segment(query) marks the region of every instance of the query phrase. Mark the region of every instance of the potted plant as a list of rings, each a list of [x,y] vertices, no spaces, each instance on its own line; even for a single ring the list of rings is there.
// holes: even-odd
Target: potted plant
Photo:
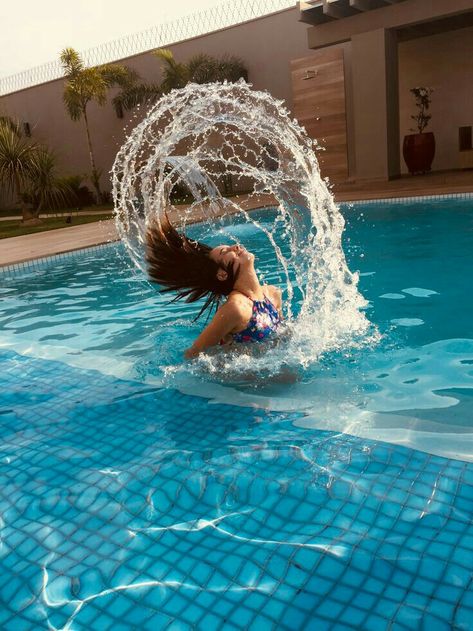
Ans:
[[[409,130],[417,132],[405,136],[403,144],[403,153],[404,159],[411,174],[420,173],[424,173],[430,171],[435,152],[435,138],[433,132],[424,132],[432,116],[428,113],[431,101],[432,88],[420,87],[415,87],[409,91],[414,95],[418,113],[410,117],[416,122],[417,130],[413,129]]]

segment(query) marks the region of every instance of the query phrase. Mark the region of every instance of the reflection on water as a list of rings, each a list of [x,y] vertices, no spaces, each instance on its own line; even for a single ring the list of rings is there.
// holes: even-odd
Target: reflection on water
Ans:
[[[124,260],[120,246],[111,246],[102,252],[64,260],[61,265],[3,281],[0,342],[20,352],[46,358],[56,358],[84,369],[93,366],[108,374],[179,388],[184,391],[242,405],[255,404],[271,409],[304,410],[309,417],[303,422],[315,428],[324,428],[411,445],[430,452],[467,459],[472,457],[471,402],[473,346],[471,315],[473,298],[467,287],[473,271],[471,257],[472,214],[470,201],[448,200],[427,204],[370,206],[366,208],[346,208],[345,247],[350,268],[360,270],[360,289],[369,301],[368,314],[382,334],[382,341],[375,346],[326,354],[304,370],[291,364],[271,376],[273,348],[256,368],[251,354],[241,358],[237,372],[222,369],[216,358],[195,364],[182,363],[182,353],[198,333],[202,324],[193,322],[195,306],[169,302]],[[245,245],[256,252],[259,273],[268,282],[280,284],[274,252],[260,231],[249,231],[246,223],[233,225],[231,230],[245,229]],[[255,211],[254,218],[267,225],[274,216],[270,211]],[[295,294],[292,308],[297,312],[299,299]],[[285,352],[284,339],[276,345]],[[312,327],[317,331],[316,317]]]
[[[0,396],[0,561],[0,625],[6,629],[164,629],[169,627],[226,629],[246,623],[258,629],[346,625],[351,628],[386,630],[396,625],[415,630],[430,620],[433,628],[467,629],[472,613],[467,581],[470,574],[473,464],[351,436],[301,427],[305,417],[299,412],[269,412],[259,408],[217,405],[202,398],[101,375],[98,371],[74,369],[60,362],[39,360],[0,350],[3,380]]]
[[[469,582],[471,578],[473,492],[472,447],[473,337],[471,327],[471,204],[447,201],[442,204],[385,207],[345,210],[348,220],[346,239],[350,268],[360,270],[360,289],[369,301],[369,316],[384,336],[377,346],[327,353],[310,366],[260,382],[215,374],[197,364],[182,364],[182,352],[200,328],[192,323],[195,307],[170,304],[125,263],[117,246],[4,280],[1,291],[0,332],[2,387],[0,391],[0,623],[1,629],[199,629],[350,628],[382,631],[395,628],[468,629],[473,618]],[[276,282],[270,254],[254,233],[245,236],[259,257],[260,272]]]

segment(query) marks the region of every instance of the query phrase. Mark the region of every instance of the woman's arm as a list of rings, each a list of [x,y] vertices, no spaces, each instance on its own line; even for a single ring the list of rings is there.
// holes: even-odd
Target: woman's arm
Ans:
[[[212,346],[218,345],[221,340],[228,334],[234,330],[236,326],[241,320],[241,315],[240,310],[237,305],[232,302],[227,302],[219,308],[211,321],[198,337],[190,348],[185,351],[184,355],[186,359],[194,358],[200,353]]]

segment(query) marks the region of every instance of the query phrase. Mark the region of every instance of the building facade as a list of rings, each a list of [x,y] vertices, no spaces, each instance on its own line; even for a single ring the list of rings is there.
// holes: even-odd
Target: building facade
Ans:
[[[436,155],[432,166],[433,170],[457,169],[468,165],[468,157],[460,154],[469,149],[459,146],[460,129],[471,129],[473,122],[473,0],[339,0],[309,0],[300,3],[300,19],[310,25],[307,34],[309,48],[314,52],[295,66],[302,75],[293,77],[294,91],[301,91],[301,80],[313,85],[311,92],[316,110],[322,109],[323,113],[315,124],[312,118],[311,133],[316,137],[327,135],[328,169],[335,169],[335,177],[359,180],[392,179],[407,171],[401,153],[403,138],[414,127],[410,116],[417,112],[410,88],[420,86],[433,88],[431,111],[432,117],[428,130],[434,133],[436,140]],[[335,112],[328,114],[315,84],[320,83],[324,91],[327,85],[326,69],[327,55],[338,52],[339,63],[337,67],[338,97]],[[294,115],[304,118],[309,110],[309,99],[297,98]],[[334,114],[345,112],[345,133],[340,120],[336,126]],[[345,103],[340,102],[344,91]]]
[[[406,171],[401,150],[403,138],[412,126],[411,115],[415,113],[414,101],[409,89],[415,86],[433,87],[430,130],[436,135],[436,150],[432,170],[456,169],[468,165],[468,156],[459,152],[459,129],[473,126],[473,0],[308,0],[288,9],[169,46],[177,61],[185,61],[194,54],[235,55],[243,59],[249,71],[249,79],[255,88],[267,90],[276,98],[285,100],[288,107],[325,150],[319,153],[322,174],[336,182],[395,178]],[[86,174],[90,171],[84,123],[71,121],[63,105],[63,79],[58,79],[0,97],[0,114],[10,115],[29,125],[33,139],[48,144],[57,154],[59,169],[65,175]],[[109,102],[105,107],[90,105],[89,120],[97,164],[102,169],[102,188],[109,189],[109,173],[116,153],[129,129],[138,123],[141,113],[118,119]],[[159,82],[160,68],[158,60],[149,52],[118,60],[136,70],[146,82]]]

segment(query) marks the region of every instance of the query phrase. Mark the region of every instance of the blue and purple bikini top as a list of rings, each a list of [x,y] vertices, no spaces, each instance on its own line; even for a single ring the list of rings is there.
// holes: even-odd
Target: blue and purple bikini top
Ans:
[[[246,328],[240,332],[233,334],[232,338],[233,342],[240,343],[260,342],[266,340],[269,336],[275,332],[281,321],[278,311],[269,299],[264,295],[263,301],[252,300],[253,304],[252,315]]]

